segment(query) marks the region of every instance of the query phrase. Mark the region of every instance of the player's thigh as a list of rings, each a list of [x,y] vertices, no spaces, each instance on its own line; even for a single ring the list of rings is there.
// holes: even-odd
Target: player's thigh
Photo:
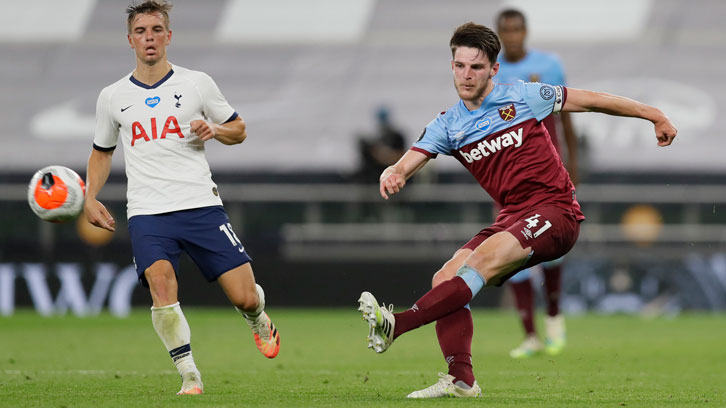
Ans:
[[[443,265],[441,269],[435,273],[432,282],[432,288],[454,277],[459,269],[467,258],[472,252],[472,250],[467,248],[462,248],[457,251],[452,258]]]
[[[144,287],[149,287],[146,276],[146,270],[158,261],[163,260],[168,262],[173,272],[178,271],[179,259],[181,252],[181,247],[177,238],[178,234],[176,224],[167,213],[157,215],[141,215],[130,217],[128,227],[132,249],[133,259],[138,277]]]
[[[217,280],[223,274],[251,261],[243,245],[233,230],[227,215],[222,206],[215,206],[184,211],[184,217],[182,247],[189,255],[205,277],[210,282]]]
[[[256,284],[251,264],[249,262],[244,264],[226,272],[219,276],[217,280],[228,298],[234,305],[243,310],[251,310],[257,308],[258,302]]]
[[[517,240],[521,249],[526,251],[529,247],[529,252],[522,265],[512,270],[504,271],[495,284],[499,285],[519,271],[536,265],[546,261],[552,261],[565,255],[574,245],[579,235],[579,223],[571,211],[553,206],[544,206],[527,211],[518,219],[510,224],[506,229],[510,236]]]
[[[486,281],[488,285],[500,285],[502,281],[501,278],[517,270],[527,262],[531,252],[531,248],[527,247],[522,247],[519,240],[508,231],[502,231],[494,234],[481,243],[469,256],[464,262],[478,271]]]

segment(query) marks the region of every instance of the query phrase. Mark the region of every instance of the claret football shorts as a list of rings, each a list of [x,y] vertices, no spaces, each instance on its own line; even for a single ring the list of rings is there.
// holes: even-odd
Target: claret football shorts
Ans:
[[[212,206],[152,215],[139,215],[131,217],[128,224],[136,270],[140,280],[144,286],[148,287],[144,274],[145,270],[158,260],[168,260],[178,275],[179,260],[182,250],[188,254],[209,282],[214,281],[225,272],[251,261],[242,244],[233,231],[228,216],[222,206]]]
[[[498,232],[507,231],[516,237],[523,248],[532,247],[532,253],[528,261],[519,268],[506,276],[498,285],[499,286],[513,275],[522,270],[536,265],[542,262],[555,260],[565,255],[574,245],[579,235],[579,222],[571,210],[552,205],[545,205],[513,214],[500,215],[492,225],[482,230],[462,247],[473,250],[489,237]]]

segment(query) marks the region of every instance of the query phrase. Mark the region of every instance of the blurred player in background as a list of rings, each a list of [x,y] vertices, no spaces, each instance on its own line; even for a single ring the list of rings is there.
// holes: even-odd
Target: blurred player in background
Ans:
[[[360,167],[355,173],[354,178],[357,182],[364,183],[370,183],[376,180],[384,169],[398,161],[407,149],[405,139],[402,132],[396,128],[391,119],[390,110],[382,106],[378,108],[376,113],[377,125],[376,133],[371,137],[360,137],[358,143],[361,162]]]
[[[494,224],[482,230],[459,250],[433,277],[432,288],[409,309],[398,314],[380,304],[370,292],[362,292],[358,306],[369,325],[368,346],[381,354],[402,334],[434,321],[439,344],[449,368],[436,384],[407,395],[411,398],[460,397],[478,397],[482,392],[473,375],[471,350],[473,324],[468,302],[485,286],[499,286],[518,271],[561,257],[571,249],[579,233],[579,224],[584,218],[576,199],[574,186],[541,121],[552,113],[561,111],[580,112],[590,111],[646,119],[654,124],[658,146],[670,145],[677,131],[665,114],[656,108],[619,96],[540,83],[495,84],[492,79],[498,73],[500,44],[496,33],[484,26],[468,23],[457,28],[450,41],[454,82],[460,101],[428,124],[417,142],[397,163],[384,171],[380,177],[380,194],[385,199],[401,190],[409,178],[439,154],[453,155],[467,169],[502,208]]]
[[[566,340],[564,318],[559,309],[562,274],[562,258],[552,261],[544,262],[540,265],[542,269],[546,304],[545,331],[546,335],[544,345],[537,335],[534,322],[535,297],[530,277],[531,269],[526,269],[513,276],[509,281],[525,334],[525,338],[521,345],[511,351],[510,356],[514,358],[525,358],[537,354],[543,350],[551,355],[559,354],[565,345]],[[500,70],[494,78],[495,83],[515,84],[519,79],[528,82],[540,82],[552,85],[566,85],[562,65],[556,55],[526,48],[525,41],[527,34],[526,18],[521,11],[513,9],[505,9],[499,14],[496,21],[498,33],[502,46],[502,52],[498,59]],[[557,114],[551,114],[542,120],[558,153],[562,154],[558,138],[558,123],[566,144],[567,160],[565,164],[575,187],[578,181],[577,162],[577,142],[569,112],[561,112]]]
[[[112,155],[120,137],[123,144],[126,163],[129,230],[137,273],[143,285],[149,287],[153,303],[151,313],[153,326],[169,353],[182,379],[180,394],[202,394],[203,384],[191,352],[189,326],[177,300],[177,275],[181,251],[187,252],[209,282],[217,280],[228,298],[244,317],[252,330],[257,347],[266,357],[274,358],[279,350],[279,335],[264,310],[265,303],[262,288],[256,284],[249,257],[231,227],[204,154],[204,143],[214,139],[226,145],[240,144],[247,136],[245,123],[228,103],[213,80],[207,74],[170,64],[167,60],[166,49],[172,38],[168,15],[171,5],[162,0],[150,0],[127,7],[128,41],[136,56],[136,70],[102,90],[97,103],[95,138],[87,169],[86,217],[94,225],[114,232],[115,220],[96,198],[110,174]]]

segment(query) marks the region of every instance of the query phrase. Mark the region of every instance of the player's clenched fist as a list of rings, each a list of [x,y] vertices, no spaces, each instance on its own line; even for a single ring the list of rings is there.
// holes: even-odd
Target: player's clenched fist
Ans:
[[[666,146],[670,145],[676,136],[677,130],[670,120],[664,114],[664,119],[660,121],[655,123],[655,130],[658,141],[658,146]]]
[[[389,194],[392,195],[397,193],[405,186],[406,182],[405,177],[396,171],[393,167],[389,167],[381,174],[380,179],[380,193],[383,198],[387,200],[389,198]]]
[[[216,136],[216,125],[203,120],[194,120],[190,122],[191,132],[196,135],[200,140],[205,141],[210,140]]]

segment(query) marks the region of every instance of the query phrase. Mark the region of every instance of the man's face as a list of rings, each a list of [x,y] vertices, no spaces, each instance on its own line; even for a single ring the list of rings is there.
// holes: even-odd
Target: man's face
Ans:
[[[498,62],[492,65],[485,53],[476,48],[464,47],[459,47],[455,50],[452,66],[455,87],[460,98],[465,101],[472,101],[479,102],[491,81],[491,78],[498,72],[499,64]]]
[[[129,43],[134,50],[138,60],[148,65],[154,65],[166,57],[166,46],[170,43],[172,31],[166,29],[163,16],[157,12],[152,14],[141,14],[137,15],[132,25],[131,33],[128,36]]]
[[[524,44],[527,32],[523,20],[518,17],[509,17],[507,18],[500,18],[498,25],[498,34],[504,49],[505,53],[512,54],[519,54],[524,52]]]

